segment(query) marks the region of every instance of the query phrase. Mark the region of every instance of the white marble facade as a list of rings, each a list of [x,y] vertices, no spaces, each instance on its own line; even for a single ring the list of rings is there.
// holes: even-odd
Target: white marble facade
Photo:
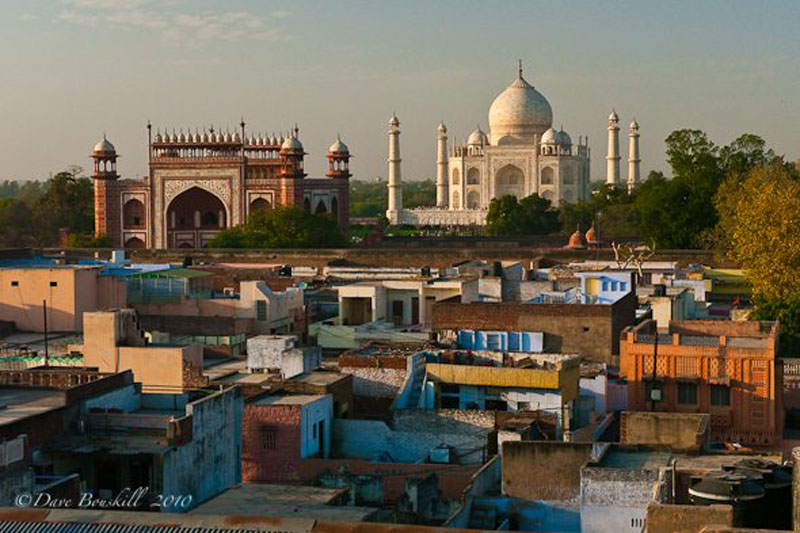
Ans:
[[[484,133],[479,127],[470,134],[465,144],[447,143],[447,127],[440,123],[437,132],[437,207],[412,209],[402,209],[402,193],[398,193],[400,183],[399,122],[394,116],[390,132],[390,194],[387,218],[394,224],[439,225],[484,225],[491,199],[513,194],[519,199],[537,193],[557,205],[564,202],[574,203],[588,198],[590,193],[589,180],[590,151],[587,138],[580,137],[576,146],[564,129],[554,130],[552,110],[546,98],[524,79],[521,68],[517,77],[493,102],[489,111],[489,133]]]

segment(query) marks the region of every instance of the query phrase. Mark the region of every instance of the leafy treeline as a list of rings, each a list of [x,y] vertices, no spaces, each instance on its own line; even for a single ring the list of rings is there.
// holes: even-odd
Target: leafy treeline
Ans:
[[[68,231],[71,244],[88,246],[102,244],[105,240],[96,241],[90,237],[94,230],[94,197],[91,179],[80,176],[82,169],[74,167],[57,174],[46,182],[12,182],[6,181],[0,184],[0,247],[55,246],[59,245],[59,230],[63,228]]]
[[[351,180],[350,185],[350,217],[376,217],[385,214],[387,207],[387,183],[379,181],[368,181]],[[424,181],[406,181],[402,183],[404,207],[410,208],[424,206],[435,206],[435,183],[429,179]]]
[[[579,226],[585,231],[594,221],[604,240],[625,237],[639,237],[655,244],[662,249],[687,249],[717,247],[719,238],[718,223],[720,216],[714,197],[727,176],[743,176],[751,170],[765,166],[779,159],[761,138],[751,134],[742,135],[728,146],[720,147],[714,144],[703,131],[686,129],[673,132],[666,139],[666,153],[673,177],[668,180],[661,172],[653,171],[631,196],[624,190],[601,185],[594,191],[589,200],[549,209],[557,214],[562,229],[569,233]],[[550,226],[535,225],[512,228],[511,233],[506,233],[508,226],[496,226],[494,212],[507,209],[499,199],[492,202],[487,230],[494,234],[543,234]],[[543,209],[544,203],[537,202],[538,209]],[[783,164],[787,168],[795,168],[789,164]],[[517,209],[522,209],[522,200]]]
[[[268,211],[256,213],[250,216],[245,224],[223,230],[208,245],[212,248],[318,248],[347,246],[347,241],[337,226],[335,218],[330,214],[316,215],[296,206],[278,207]]]

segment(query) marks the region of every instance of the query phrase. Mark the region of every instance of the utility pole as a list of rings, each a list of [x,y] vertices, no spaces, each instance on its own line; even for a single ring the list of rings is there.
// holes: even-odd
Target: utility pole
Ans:
[[[43,313],[44,335],[44,346],[45,362],[45,366],[49,366],[48,336],[47,313],[47,303],[46,298],[43,302]]]

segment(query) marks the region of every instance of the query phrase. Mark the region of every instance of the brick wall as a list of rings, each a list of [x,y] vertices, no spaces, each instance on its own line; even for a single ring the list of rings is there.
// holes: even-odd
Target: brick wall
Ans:
[[[243,414],[242,457],[242,478],[244,482],[281,482],[302,480],[299,470],[301,461],[301,406],[261,405],[250,403],[245,406]],[[270,446],[270,439],[274,439],[274,445]],[[273,435],[268,438],[265,432]]]
[[[540,441],[512,441],[503,443],[502,476],[502,491],[504,495],[530,500],[569,500],[579,496],[581,483],[581,468],[591,456],[593,443],[575,443]]]
[[[707,506],[683,505],[666,505],[653,502],[648,505],[646,521],[648,533],[697,533],[705,530],[704,528],[709,525],[734,526],[734,518],[733,507],[728,505],[711,505]]]

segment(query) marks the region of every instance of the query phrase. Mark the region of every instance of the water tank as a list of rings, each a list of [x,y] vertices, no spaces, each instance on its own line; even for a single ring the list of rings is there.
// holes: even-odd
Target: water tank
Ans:
[[[756,526],[761,520],[760,512],[762,508],[762,502],[765,496],[765,489],[757,481],[746,475],[734,472],[724,471],[695,479],[688,491],[691,502],[695,505],[727,504],[733,507],[736,524],[746,527]]]
[[[762,518],[758,526],[762,528],[775,529],[791,529],[792,523],[792,474],[791,469],[771,461],[755,458],[740,460],[726,470],[739,474],[747,476],[761,484],[765,491],[765,495],[761,503],[761,512]]]

